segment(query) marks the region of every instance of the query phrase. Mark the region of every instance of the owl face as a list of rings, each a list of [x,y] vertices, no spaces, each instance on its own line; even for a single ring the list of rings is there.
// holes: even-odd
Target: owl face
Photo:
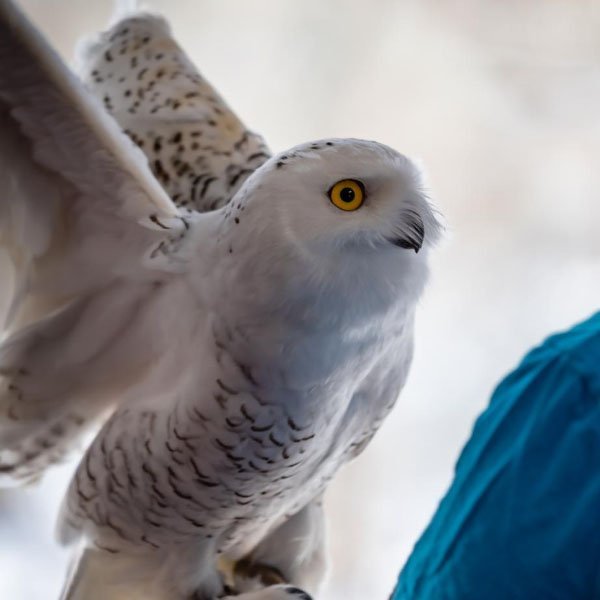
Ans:
[[[420,173],[411,161],[391,148],[375,142],[350,139],[333,139],[304,144],[276,156],[257,172],[250,184],[258,193],[254,194],[261,203],[268,204],[281,229],[292,243],[301,251],[322,253],[324,248],[329,247],[331,252],[347,252],[352,248],[369,254],[373,251],[388,253],[418,253],[421,249],[434,243],[439,233],[439,225],[423,191]]]

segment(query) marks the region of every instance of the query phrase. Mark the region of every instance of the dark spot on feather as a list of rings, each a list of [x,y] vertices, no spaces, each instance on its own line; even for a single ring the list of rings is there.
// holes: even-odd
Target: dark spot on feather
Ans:
[[[255,420],[247,411],[246,405],[244,404],[242,404],[240,408],[240,410],[243,416],[248,420],[253,423],[255,422]]]
[[[235,463],[239,462],[244,460],[244,457],[239,457],[232,454],[228,452],[225,455],[229,460]]]
[[[173,491],[178,497],[189,500],[193,500],[193,497],[189,494],[186,493],[182,491],[169,479],[169,483]]]
[[[293,418],[288,418],[288,424],[293,430],[297,431],[301,431],[302,428],[299,427],[292,419]]]
[[[263,152],[258,152],[251,155],[247,158],[247,161],[250,162],[258,158],[263,158],[268,159],[269,157],[268,153]]]
[[[225,450],[233,450],[235,446],[230,445],[226,444],[219,439],[215,437],[215,441],[218,446]]]
[[[221,394],[214,394],[214,398],[219,405],[222,409],[225,409],[227,398]]]
[[[269,435],[269,438],[271,442],[277,446],[282,447],[285,445],[274,437],[272,431]]]
[[[157,549],[161,547],[147,539],[146,535],[142,535],[141,540],[143,542]]]
[[[206,179],[203,185],[200,195],[203,198],[208,189],[209,185],[217,179],[213,177],[208,177],[210,178]]]
[[[235,176],[230,179],[229,184],[231,187],[235,186],[239,179],[244,176],[249,175],[253,172],[252,170],[248,169],[241,169]]]

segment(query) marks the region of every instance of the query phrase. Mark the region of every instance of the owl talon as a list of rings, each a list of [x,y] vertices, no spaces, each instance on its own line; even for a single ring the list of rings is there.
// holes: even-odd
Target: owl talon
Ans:
[[[246,558],[237,562],[234,568],[234,577],[237,579],[246,579],[257,580],[264,586],[271,586],[288,583],[282,573],[275,567],[262,563],[255,563]]]

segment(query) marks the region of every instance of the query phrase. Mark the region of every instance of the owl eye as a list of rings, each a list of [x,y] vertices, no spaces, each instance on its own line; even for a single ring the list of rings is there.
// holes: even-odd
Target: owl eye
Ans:
[[[338,208],[345,211],[354,211],[361,207],[364,201],[365,195],[365,190],[364,185],[360,181],[352,179],[344,179],[334,184],[329,190],[328,195],[332,203]]]

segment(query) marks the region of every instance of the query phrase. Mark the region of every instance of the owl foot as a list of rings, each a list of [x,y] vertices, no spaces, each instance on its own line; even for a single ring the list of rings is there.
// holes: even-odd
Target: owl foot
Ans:
[[[235,583],[235,587],[240,591],[249,591],[258,587],[263,588],[263,587],[289,583],[278,569],[272,566],[263,563],[253,562],[249,558],[244,558],[237,562],[234,567],[233,572]]]
[[[311,596],[299,588],[289,585],[276,585],[253,591],[231,596],[225,596],[220,600],[312,600]]]

